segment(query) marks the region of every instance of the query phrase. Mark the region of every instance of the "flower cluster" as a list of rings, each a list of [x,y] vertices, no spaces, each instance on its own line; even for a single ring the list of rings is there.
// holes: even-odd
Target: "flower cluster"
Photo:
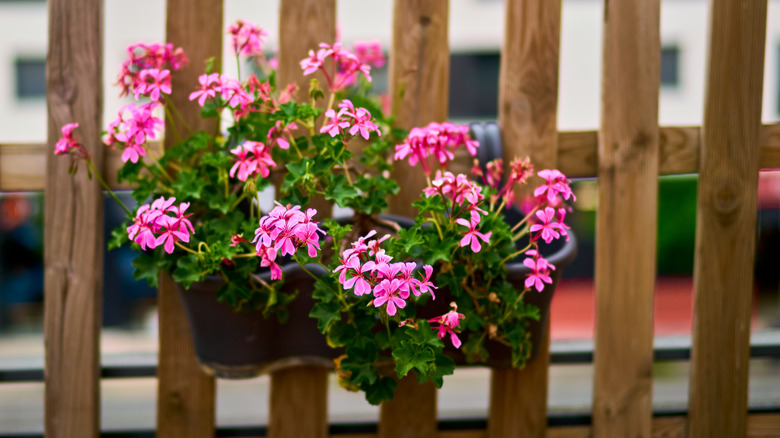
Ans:
[[[338,42],[331,45],[323,43],[319,45],[320,49],[316,51],[312,50],[309,51],[309,57],[302,60],[299,63],[305,76],[321,70],[332,92],[342,90],[356,81],[359,73],[362,73],[369,82],[371,81],[370,70],[370,65],[364,62],[355,54],[344,48],[341,43]],[[332,60],[330,73],[326,67],[326,62],[329,58]]]
[[[481,192],[482,188],[471,181],[463,173],[456,176],[449,172],[437,171],[435,179],[431,182],[431,186],[426,187],[423,191],[427,197],[439,195],[451,203],[450,212],[456,223],[468,228],[460,242],[461,247],[470,246],[473,252],[479,252],[481,248],[480,239],[487,244],[493,232],[483,233],[477,231],[477,227],[481,221],[482,215],[487,214],[480,206],[485,197]],[[468,220],[461,216],[468,215]]]
[[[494,189],[497,192],[490,198],[494,202],[500,198],[508,205],[512,205],[514,197],[514,190],[517,185],[525,184],[529,177],[533,175],[533,166],[530,162],[530,159],[527,157],[524,159],[515,158],[511,163],[509,177],[503,187],[499,188],[502,182],[503,168],[503,160],[500,158],[494,159],[486,164],[486,173],[483,173],[476,159],[475,164],[471,172],[475,177],[481,177],[485,185]]]
[[[457,304],[453,301],[450,306],[454,308],[447,313],[438,317],[430,319],[429,322],[433,324],[439,324],[436,326],[431,326],[432,329],[437,330],[439,339],[441,339],[448,334],[450,335],[450,339],[454,347],[458,349],[461,345],[461,342],[456,333],[455,330],[460,324],[460,320],[465,318],[465,315],[457,312]]]
[[[369,65],[376,68],[380,68],[385,65],[386,61],[380,42],[376,40],[370,41],[355,41],[353,45],[355,55],[361,63]]]
[[[77,122],[64,125],[61,129],[62,137],[57,142],[55,146],[55,155],[73,154],[75,157],[84,158],[88,157],[88,154],[77,138],[74,136],[73,132],[79,125]]]
[[[412,295],[419,296],[427,291],[435,299],[433,290],[438,288],[430,281],[433,271],[432,265],[423,265],[425,276],[419,279],[414,277],[417,267],[417,263],[407,262],[399,262],[391,263],[392,259],[381,247],[381,243],[391,236],[387,235],[379,239],[366,241],[375,235],[377,231],[371,231],[366,235],[353,242],[351,248],[343,252],[340,266],[333,271],[339,273],[339,281],[346,290],[353,289],[355,295],[360,296],[372,293],[374,297],[371,303],[377,308],[385,306],[386,313],[390,316],[396,315],[398,308],[405,308],[407,299]]]
[[[455,150],[462,146],[466,147],[471,156],[475,156],[479,144],[470,138],[468,125],[456,125],[448,122],[442,123],[434,122],[423,128],[413,128],[409,133],[404,143],[395,146],[394,160],[398,161],[407,158],[410,166],[415,166],[419,161],[426,175],[430,175],[433,168],[433,162],[428,160],[432,157],[445,167],[454,157]]]
[[[231,37],[232,47],[236,55],[257,56],[262,54],[262,44],[268,35],[267,31],[250,22],[239,19],[228,27],[228,33]]]
[[[282,275],[281,268],[276,261],[278,255],[285,256],[293,256],[298,248],[306,247],[309,257],[316,257],[320,249],[318,233],[326,234],[319,227],[317,222],[312,221],[313,216],[318,212],[314,209],[309,209],[304,213],[299,206],[286,206],[278,205],[267,215],[262,217],[259,221],[259,226],[255,231],[254,241],[257,256],[261,257],[261,266],[271,268],[271,280],[280,279]]]
[[[146,96],[156,102],[160,99],[161,93],[170,94],[170,70],[178,70],[188,61],[181,48],[174,48],[173,44],[151,43],[153,44],[138,43],[127,47],[128,57],[122,64],[120,72],[118,76],[117,83],[122,89],[120,96],[132,93],[137,101],[141,95]]]
[[[114,147],[118,144],[124,148],[121,158],[123,162],[131,161],[137,163],[140,157],[146,155],[145,143],[151,139],[156,139],[162,128],[163,121],[152,114],[160,104],[156,102],[151,102],[140,106],[131,103],[118,111],[117,119],[111,122],[103,139],[104,144]]]
[[[229,151],[236,156],[236,160],[229,173],[230,177],[236,177],[236,173],[239,180],[244,181],[251,177],[259,175],[266,177],[270,174],[270,168],[276,167],[276,163],[272,160],[269,149],[266,145],[260,142],[251,141],[247,141],[243,144]]]
[[[167,199],[161,197],[150,204],[145,204],[138,208],[132,225],[126,228],[129,239],[139,244],[142,250],[153,249],[159,245],[164,245],[164,249],[169,255],[173,252],[175,244],[180,241],[189,242],[191,233],[194,233],[194,228],[188,218],[190,214],[184,214],[190,204],[186,202],[174,205],[176,198],[172,197]]]
[[[355,108],[350,100],[345,99],[337,106],[341,109],[337,112],[330,108],[325,114],[326,118],[319,133],[327,133],[333,137],[345,132],[348,132],[351,137],[358,133],[365,139],[368,140],[371,131],[381,135],[379,127],[372,121],[372,117],[369,111],[364,108]]]

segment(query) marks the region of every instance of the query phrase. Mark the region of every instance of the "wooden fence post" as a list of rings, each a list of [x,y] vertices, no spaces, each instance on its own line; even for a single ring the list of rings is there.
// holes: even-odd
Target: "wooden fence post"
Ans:
[[[430,1],[422,0],[396,0],[394,8],[392,47],[390,57],[390,84],[391,107],[398,109],[396,122],[398,126],[406,129],[434,122],[446,122],[448,111],[449,76],[449,45],[448,36],[449,0]],[[381,404],[378,438],[405,437],[424,437],[435,436],[437,432],[437,393],[432,383],[418,385],[415,376],[409,375],[399,381],[394,400]],[[390,213],[413,217],[416,213],[410,201],[418,198],[426,183],[423,172],[418,168],[411,168],[402,163],[395,169],[393,177],[399,181],[404,181],[399,194],[389,201]]]
[[[657,192],[659,137],[658,120],[658,102],[660,82],[660,0],[605,3],[604,23],[605,27],[602,82],[602,120],[598,146],[599,158],[599,202],[597,216],[595,284],[596,288],[596,326],[594,364],[595,372],[593,414],[594,437],[629,437],[650,436],[652,415],[653,315],[657,222]]]
[[[214,437],[215,423],[215,380],[200,370],[194,351],[189,325],[174,283],[168,274],[161,274],[159,281],[159,349],[157,421],[157,435],[161,437]],[[223,0],[167,0],[166,41],[183,48],[189,59],[189,64],[172,75],[172,92],[170,100],[193,129],[212,132],[217,129],[217,122],[212,119],[203,119],[199,117],[200,108],[188,101],[188,95],[198,85],[197,78],[203,72],[206,58],[216,57],[215,71],[219,69],[222,52],[223,18]],[[165,147],[173,146],[178,140],[166,130]],[[173,122],[166,119],[166,124]]]
[[[81,162],[78,174],[72,177],[68,172],[70,157],[53,157],[54,145],[61,136],[62,125],[75,122],[80,125],[75,131],[97,168],[103,168],[104,147],[100,140],[103,97],[102,88],[102,29],[103,9],[101,0],[50,0],[49,5],[49,48],[47,62],[48,145],[47,149],[44,235],[45,293],[44,307],[45,363],[45,433],[47,437],[91,438],[100,436],[100,359],[99,344],[102,310],[103,238],[103,193],[95,178],[88,178],[86,165]]]
[[[328,433],[328,369],[320,366],[308,365],[275,370],[271,374],[269,413],[269,438],[291,438],[300,437],[325,438]],[[280,89],[290,83],[298,83],[298,98],[303,101],[308,94],[310,76],[304,77],[299,62],[308,57],[308,50],[317,50],[320,43],[334,44],[336,37],[336,0],[282,0],[280,7],[280,34],[279,65],[277,85]],[[309,206],[318,209],[318,218],[323,219],[331,215],[332,205],[320,197],[315,197]],[[328,88],[320,77],[320,83],[324,90]]]
[[[751,310],[752,306],[757,190],[764,56],[767,15],[767,1],[716,0],[711,2],[709,56],[698,190],[695,263],[694,270],[695,310],[691,366],[689,432],[691,438],[716,436],[745,437],[747,432],[748,373]]]
[[[530,156],[536,170],[556,167],[558,142],[557,110],[561,7],[561,0],[507,0],[506,5],[506,23],[499,84],[499,122],[506,165],[517,157]],[[547,422],[547,399],[549,356],[549,321],[537,358],[523,369],[492,370],[491,377],[488,437],[522,436],[527,437],[545,437]]]

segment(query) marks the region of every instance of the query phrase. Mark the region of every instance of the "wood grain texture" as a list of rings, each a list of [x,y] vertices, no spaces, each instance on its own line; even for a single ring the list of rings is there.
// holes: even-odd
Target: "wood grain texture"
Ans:
[[[174,283],[168,274],[162,274],[159,279],[159,337],[160,347],[158,371],[157,432],[160,437],[213,437],[215,428],[215,380],[201,371],[195,354],[188,322]],[[221,59],[223,27],[223,0],[167,0],[166,41],[183,48],[189,59],[189,64],[172,75],[172,93],[170,99],[182,115],[185,121],[195,130],[218,131],[218,122],[213,119],[203,119],[199,117],[200,108],[188,101],[188,94],[197,86],[197,78],[203,71],[206,59],[215,56],[218,64]],[[177,140],[168,129],[164,141],[165,148],[174,145]],[[177,123],[178,133],[187,132],[182,123]],[[174,123],[169,119],[166,124]]]
[[[47,59],[47,83],[48,135],[45,159],[44,262],[45,417],[44,428],[47,437],[91,438],[100,436],[100,364],[99,343],[102,314],[103,228],[103,194],[97,180],[88,178],[85,166],[82,162],[78,174],[72,177],[68,172],[70,157],[55,157],[53,153],[56,141],[61,137],[61,127],[68,123],[80,123],[74,132],[98,168],[102,165],[104,148],[100,140],[103,97],[102,92],[102,28],[103,6],[100,0],[50,0],[49,5],[49,49]]]
[[[389,85],[391,100],[391,108],[397,109],[396,120],[398,126],[405,129],[424,126],[431,122],[445,122],[448,116],[449,73],[448,0],[396,0],[394,5],[393,32],[390,60],[390,76]],[[419,198],[421,190],[425,187],[425,176],[419,166],[411,169],[406,162],[397,164],[393,177],[398,181],[403,181],[399,194],[389,200],[391,213],[413,217],[417,212],[411,205],[411,201]]]
[[[536,169],[556,168],[558,156],[557,109],[561,10],[561,0],[507,0],[505,36],[500,68],[498,121],[503,145],[504,161],[508,165],[515,158],[530,157]],[[522,370],[492,370],[488,430],[488,437],[522,436],[527,437],[545,437],[546,431],[549,355],[549,323],[537,357]],[[518,200],[526,195],[528,191],[518,191]]]
[[[377,438],[424,438],[437,436],[438,423],[437,418],[437,394],[435,386],[430,382],[421,385],[417,383],[416,377],[410,374],[400,379],[393,400],[381,404]]]
[[[521,370],[511,369],[495,369],[491,371],[490,401],[487,434],[489,438],[510,437],[547,437],[547,397],[548,387],[550,334],[549,321],[540,346],[537,358]]]
[[[651,435],[652,402],[653,324],[653,299],[655,280],[658,169],[659,159],[658,101],[660,82],[660,0],[649,0],[638,2],[605,1],[604,27],[602,118],[598,149],[599,155],[599,202],[597,215],[595,276],[596,308],[594,375],[593,430],[595,437],[647,437]]]
[[[749,346],[753,283],[762,93],[767,12],[767,1],[714,0],[711,4],[708,69],[700,160],[701,165],[698,192],[694,281],[695,296],[691,362],[689,434],[692,438],[717,436],[746,437],[747,421]]]
[[[271,402],[269,406],[269,436],[276,438],[291,437],[325,437],[327,433],[327,418],[328,368],[313,366],[299,366],[271,372]],[[322,75],[318,72],[311,76],[303,76],[299,62],[308,56],[308,50],[317,50],[320,42],[331,44],[336,41],[336,0],[282,0],[280,5],[279,28],[280,47],[279,56],[279,66],[277,83],[281,88],[290,83],[295,83],[299,86],[298,96],[302,101],[308,94],[309,82],[314,76],[320,81],[320,85],[324,90],[328,88]],[[318,209],[319,220],[332,216],[333,205],[321,196],[314,196],[307,207]]]
[[[38,143],[25,144],[0,144],[0,191],[31,191],[44,190],[46,146]],[[665,175],[695,173],[699,172],[699,152],[701,136],[699,127],[662,127],[660,131],[659,174]],[[594,131],[559,131],[558,136],[558,169],[570,177],[596,177],[598,169],[598,133]],[[760,140],[760,169],[780,169],[780,124],[768,124],[762,126]],[[115,183],[115,172],[121,167],[120,152],[107,150],[105,160],[106,176],[111,187],[127,188]]]
[[[327,386],[329,369],[319,366],[301,366],[274,371],[271,375],[270,395],[269,438],[291,438],[300,437],[323,438],[328,437],[328,420],[327,416],[328,394]]]
[[[291,83],[296,83],[299,88],[298,97],[302,100],[307,100],[310,81],[312,77],[318,78],[321,88],[327,91],[327,86],[323,77],[320,73],[304,77],[299,62],[308,57],[308,50],[318,50],[320,43],[334,44],[336,37],[337,16],[336,11],[336,0],[282,0],[280,6],[279,39],[280,43],[279,62],[277,84],[281,88]]]
[[[447,120],[449,84],[448,0],[431,1],[421,0],[395,0],[392,44],[390,58],[390,85],[391,107],[397,109],[397,126],[407,129],[426,125],[431,122],[442,122]],[[383,438],[398,437],[426,437],[435,435],[437,428],[437,394],[432,384],[418,385],[414,376],[408,376],[400,380],[393,400],[381,404],[380,412],[379,436]],[[398,163],[392,177],[403,182],[399,194],[389,200],[389,213],[410,216],[416,214],[410,200],[418,198],[426,183],[424,174],[419,167],[411,168],[405,163]]]

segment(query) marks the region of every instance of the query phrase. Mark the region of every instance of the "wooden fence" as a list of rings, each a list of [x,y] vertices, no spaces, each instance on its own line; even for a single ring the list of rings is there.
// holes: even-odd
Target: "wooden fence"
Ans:
[[[402,380],[395,400],[382,406],[378,437],[521,437],[780,436],[780,414],[748,415],[747,390],[758,169],[780,167],[780,125],[760,125],[767,0],[714,0],[710,1],[709,58],[703,127],[658,127],[660,51],[660,0],[604,1],[603,107],[600,132],[558,132],[556,124],[561,0],[506,0],[506,29],[500,76],[499,121],[507,158],[529,154],[538,168],[556,167],[570,176],[597,176],[600,190],[597,226],[595,375],[592,426],[547,428],[548,353],[523,370],[492,371],[488,430],[437,431],[435,389]],[[0,191],[45,190],[45,248],[46,436],[87,438],[99,436],[100,377],[99,350],[102,281],[102,197],[98,185],[82,172],[74,179],[67,172],[68,160],[49,159],[63,123],[79,121],[84,144],[97,164],[110,172],[119,165],[118,156],[100,145],[102,102],[102,0],[49,0],[49,53],[47,61],[48,141],[46,145],[0,145]],[[653,309],[658,174],[699,172],[695,273],[695,312],[691,363],[690,408],[688,416],[654,418],[652,413]],[[449,61],[447,0],[395,0],[390,83],[404,82],[400,123],[408,127],[447,119]],[[158,372],[157,430],[160,437],[214,437],[215,382],[198,369],[181,305],[167,277],[160,282],[160,348]],[[268,435],[274,437],[323,437],[327,435],[327,369],[300,366],[272,373]],[[184,48],[192,62],[175,76],[173,100],[183,103],[206,57],[222,54],[223,0],[168,0],[167,40]],[[297,63],[316,42],[335,40],[336,0],[282,0],[280,12],[280,83],[300,80]],[[193,111],[183,113],[191,125],[204,125]],[[542,348],[549,352],[549,335]],[[398,213],[409,206],[393,206]]]

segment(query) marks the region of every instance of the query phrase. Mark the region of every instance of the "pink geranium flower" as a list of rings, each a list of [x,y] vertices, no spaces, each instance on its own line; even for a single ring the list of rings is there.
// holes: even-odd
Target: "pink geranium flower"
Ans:
[[[369,274],[374,271],[376,267],[374,261],[368,261],[362,264],[360,262],[359,258],[353,257],[347,262],[347,266],[352,272],[353,276],[342,283],[345,290],[354,288],[355,295],[360,296],[366,294],[371,293],[372,287],[369,281]]]
[[[470,222],[462,218],[456,219],[456,223],[468,227],[468,230],[460,242],[460,247],[470,246],[473,252],[479,252],[481,249],[481,245],[479,239],[483,240],[485,243],[489,243],[489,239],[493,232],[481,233],[476,230],[476,227],[479,223],[479,214],[472,215]]]
[[[532,225],[529,230],[533,233],[540,232],[533,238],[538,239],[540,236],[547,244],[560,237],[559,231],[561,227],[559,223],[554,221],[556,213],[555,208],[547,207],[542,211],[538,211],[535,213],[540,222]]]
[[[217,89],[221,86],[219,73],[213,73],[211,74],[204,74],[199,76],[200,87],[189,95],[189,100],[191,101],[197,99],[198,103],[201,107],[205,105],[206,99],[211,98],[216,98]]]
[[[60,155],[65,154],[69,152],[74,149],[78,149],[81,147],[78,142],[76,138],[74,137],[73,132],[79,125],[78,123],[72,123],[64,125],[61,129],[62,137],[59,139],[55,145],[55,155]]]
[[[329,109],[325,114],[325,120],[321,129],[320,128],[320,133],[328,133],[332,138],[344,131],[344,129],[350,127],[350,123],[340,118],[333,109]]]
[[[549,271],[556,269],[553,265],[548,263],[546,259],[542,258],[535,250],[530,250],[525,254],[532,255],[535,258],[526,258],[522,263],[532,271],[527,277],[525,281],[525,288],[535,287],[537,291],[542,292],[544,288],[544,283],[551,284],[552,282]]]
[[[464,319],[465,315],[457,312],[457,306],[454,302],[450,305],[454,308],[447,313],[438,317],[428,320],[432,324],[439,324],[436,326],[431,325],[431,329],[438,330],[438,338],[442,339],[448,334],[450,335],[450,339],[454,347],[459,348],[462,344],[455,331],[455,329],[459,326],[460,320]]]
[[[386,304],[386,311],[389,316],[394,316],[397,312],[397,308],[403,308],[406,306],[406,302],[399,295],[402,282],[398,279],[384,279],[375,287],[373,292],[374,296],[373,305],[378,308]]]

